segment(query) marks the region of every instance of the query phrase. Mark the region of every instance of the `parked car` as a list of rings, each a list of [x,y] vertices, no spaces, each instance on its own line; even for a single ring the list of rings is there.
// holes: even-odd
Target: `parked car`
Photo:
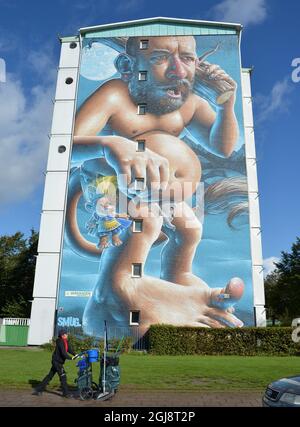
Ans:
[[[300,407],[300,374],[299,376],[284,378],[275,381],[268,385],[264,395],[262,401],[264,407]]]

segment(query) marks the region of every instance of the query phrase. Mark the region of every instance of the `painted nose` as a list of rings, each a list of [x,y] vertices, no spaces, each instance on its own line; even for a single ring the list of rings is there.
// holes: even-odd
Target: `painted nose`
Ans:
[[[185,78],[187,74],[185,69],[179,57],[175,56],[174,56],[171,61],[167,74],[167,77],[173,79],[181,79]]]

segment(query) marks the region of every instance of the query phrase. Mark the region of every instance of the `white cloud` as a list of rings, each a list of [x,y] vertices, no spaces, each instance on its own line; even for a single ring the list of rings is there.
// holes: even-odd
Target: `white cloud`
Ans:
[[[290,83],[290,77],[286,77],[281,81],[276,82],[273,87],[269,95],[256,94],[255,99],[255,103],[258,109],[256,123],[259,124],[263,122],[271,117],[276,113],[288,111],[288,109],[290,102],[290,98],[289,96],[293,89],[292,85]]]
[[[17,49],[18,43],[18,38],[13,34],[8,31],[8,29],[0,28],[0,49],[2,57],[6,52],[15,51],[13,50]]]
[[[218,21],[240,23],[246,26],[251,25],[260,24],[266,19],[267,15],[266,0],[225,0],[213,7],[210,12],[214,19]]]
[[[278,261],[281,260],[277,257],[269,257],[263,261],[264,271],[264,275],[265,277],[277,268],[274,263],[280,262]]]
[[[24,200],[32,194],[44,179],[42,172],[45,168],[47,158],[48,146],[48,139],[47,135],[49,132],[53,107],[51,100],[53,92],[52,85],[48,84],[44,86],[37,85],[31,89],[30,93],[26,95],[26,92],[21,82],[13,74],[8,74],[6,83],[0,83],[0,99],[2,100],[0,104],[0,205],[4,206],[11,203]]]
[[[117,12],[121,14],[122,13],[134,12],[135,11],[143,6],[143,1],[141,0],[127,0],[125,3],[125,1],[120,3],[117,8]]]
[[[52,52],[53,50],[50,45],[47,47],[45,47],[43,51],[34,51],[30,52],[27,58],[27,64],[35,73],[38,78],[42,78],[43,84],[53,84],[57,77],[57,71],[54,65],[53,60],[53,56]]]

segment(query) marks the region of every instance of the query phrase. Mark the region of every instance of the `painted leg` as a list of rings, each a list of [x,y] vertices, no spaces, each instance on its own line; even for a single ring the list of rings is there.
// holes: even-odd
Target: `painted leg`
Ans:
[[[196,276],[192,274],[192,265],[196,250],[201,239],[202,231],[202,226],[196,217],[192,209],[185,203],[178,203],[175,208],[174,213],[174,219],[172,223],[176,227],[175,231],[166,230],[169,240],[162,252],[162,260],[161,277],[166,280],[183,285],[191,285],[197,283],[201,284],[202,281]]]
[[[126,279],[131,278],[132,267],[132,263],[145,263],[147,256],[152,245],[155,241],[160,233],[162,222],[162,218],[147,218],[147,211],[144,211],[139,218],[143,218],[143,233],[132,233],[128,230],[122,233],[123,244],[119,246],[113,246],[106,249],[103,253],[101,257],[99,269],[99,278],[95,287],[92,295],[85,308],[83,316],[83,329],[87,334],[97,336],[102,336],[104,320],[107,320],[108,324],[117,324],[120,326],[128,327],[129,322],[128,305],[124,288]],[[148,209],[144,205],[142,209]],[[135,278],[133,283],[136,285]]]
[[[190,283],[186,281],[184,285],[150,276],[142,275],[141,279],[132,277],[132,263],[140,263],[144,265],[152,245],[156,240],[160,232],[162,224],[162,218],[149,218],[144,215],[140,215],[143,220],[143,233],[132,233],[128,232],[125,236],[123,245],[106,249],[101,258],[101,262],[98,282],[85,310],[83,324],[85,331],[91,335],[103,336],[103,321],[107,320],[108,324],[116,324],[128,327],[130,310],[140,310],[140,332],[144,333],[151,324],[160,323],[164,324],[221,327],[228,324],[238,327],[238,320],[227,311],[211,307],[211,290],[205,282],[198,278]]]
[[[102,252],[103,250],[108,248],[110,245],[108,236],[102,236],[101,238],[100,236],[99,242],[97,246]]]
[[[165,280],[187,286],[197,285],[204,290],[207,289],[207,283],[192,273],[192,265],[197,247],[201,240],[202,228],[192,209],[184,203],[183,205],[177,204],[173,222],[176,227],[175,232],[167,231],[169,240],[162,252],[162,273],[161,277]],[[232,278],[224,288],[209,288],[211,293],[210,300],[211,309],[206,312],[212,321],[214,319],[221,322],[227,326],[243,326],[243,323],[232,314],[234,311],[234,306],[242,296],[244,291],[244,282],[239,278]],[[214,322],[205,322],[213,327]],[[226,316],[226,311],[232,315]]]

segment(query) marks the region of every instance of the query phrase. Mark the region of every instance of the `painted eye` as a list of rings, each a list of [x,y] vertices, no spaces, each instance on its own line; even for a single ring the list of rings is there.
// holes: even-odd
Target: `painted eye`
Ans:
[[[166,55],[158,55],[160,56],[156,56],[151,59],[151,62],[156,63],[161,63],[167,60],[168,60],[168,56]]]
[[[180,58],[184,61],[184,62],[189,63],[195,62],[195,58],[191,56],[184,56]]]

